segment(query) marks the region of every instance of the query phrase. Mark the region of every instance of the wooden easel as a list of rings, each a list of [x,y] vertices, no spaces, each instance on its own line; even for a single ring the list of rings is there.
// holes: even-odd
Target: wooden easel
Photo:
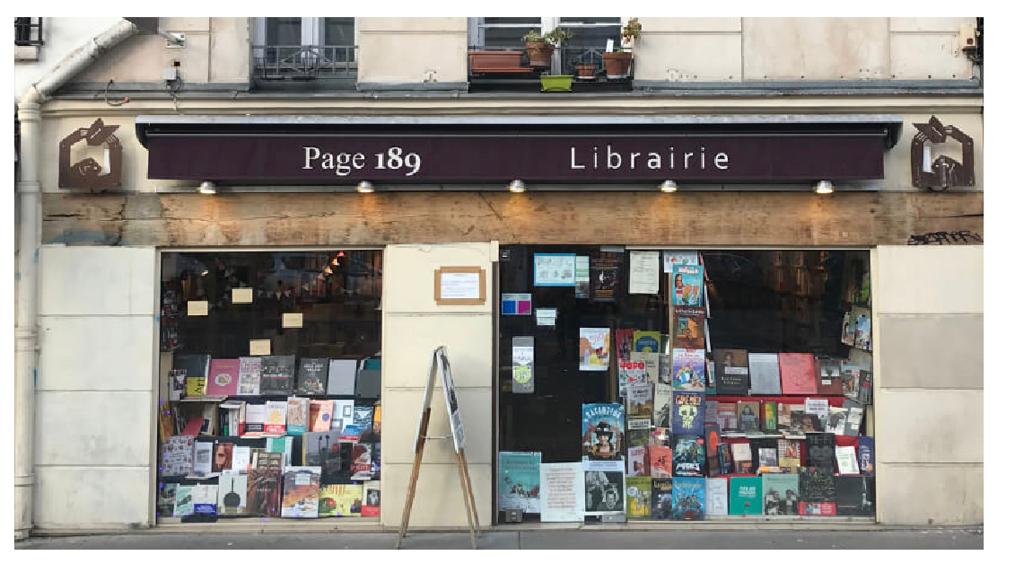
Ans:
[[[424,396],[424,400],[414,448],[415,456],[407,492],[402,521],[395,549],[400,549],[403,538],[406,536],[426,442],[429,439],[453,439],[460,482],[467,513],[467,519],[472,549],[477,549],[476,538],[480,527],[470,480],[464,449],[464,431],[458,409],[454,385],[445,347],[441,346],[434,350]],[[427,432],[431,411],[431,403],[436,377],[441,374],[446,406],[448,413],[452,434],[444,436],[428,436]]]

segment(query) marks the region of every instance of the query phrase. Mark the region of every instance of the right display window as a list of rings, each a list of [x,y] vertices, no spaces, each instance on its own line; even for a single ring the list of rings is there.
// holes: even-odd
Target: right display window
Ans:
[[[872,384],[871,294],[868,250],[671,250],[612,246],[546,245],[502,247],[498,428],[499,450],[494,492],[500,521],[567,521],[690,520],[744,518],[838,518],[874,516],[874,440],[871,426]]]

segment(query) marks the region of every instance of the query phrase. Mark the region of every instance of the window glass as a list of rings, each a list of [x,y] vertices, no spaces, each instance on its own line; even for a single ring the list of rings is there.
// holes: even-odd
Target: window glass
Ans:
[[[301,17],[290,17],[284,18],[274,17],[266,18],[266,41],[267,45],[276,46],[297,46],[302,44],[301,21]]]
[[[488,48],[522,48],[523,44],[522,37],[531,30],[541,30],[541,20],[538,16],[534,18],[524,17],[500,17],[496,18],[484,18],[481,25],[480,42]]]
[[[350,46],[355,44],[354,37],[354,18],[328,17],[324,19],[324,44],[330,46]]]

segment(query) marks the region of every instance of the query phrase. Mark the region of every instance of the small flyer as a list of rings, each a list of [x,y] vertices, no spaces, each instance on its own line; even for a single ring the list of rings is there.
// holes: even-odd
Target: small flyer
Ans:
[[[534,392],[534,339],[531,335],[521,337],[512,337],[512,359],[513,393],[529,394]]]
[[[576,274],[575,255],[570,253],[534,253],[534,287],[576,287]]]
[[[579,361],[579,371],[607,371],[609,366],[611,345],[610,328],[584,328],[580,327]]]

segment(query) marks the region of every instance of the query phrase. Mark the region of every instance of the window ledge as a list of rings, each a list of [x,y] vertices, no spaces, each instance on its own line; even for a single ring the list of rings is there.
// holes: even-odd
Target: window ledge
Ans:
[[[14,51],[15,61],[19,62],[38,61],[39,57],[40,46],[36,45],[20,46],[16,45]]]

